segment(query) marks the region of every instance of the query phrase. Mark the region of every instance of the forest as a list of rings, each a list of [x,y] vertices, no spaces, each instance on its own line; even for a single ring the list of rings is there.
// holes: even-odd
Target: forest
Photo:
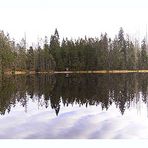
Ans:
[[[59,33],[56,28],[54,32],[50,37],[45,36],[43,43],[36,43],[35,48],[34,46],[26,47],[26,42],[25,37],[18,43],[11,39],[9,35],[4,33],[4,31],[0,31],[0,73],[2,74],[6,71],[29,71],[40,72],[63,71],[81,71],[81,70],[85,71],[92,70],[90,71],[97,70],[144,70],[148,69],[148,56],[146,40],[145,37],[141,42],[136,39],[132,40],[129,35],[125,33],[121,26],[117,35],[113,39],[108,37],[107,33],[101,34],[100,37],[90,38],[86,36],[83,38],[74,39],[70,39],[66,38],[60,39]]]

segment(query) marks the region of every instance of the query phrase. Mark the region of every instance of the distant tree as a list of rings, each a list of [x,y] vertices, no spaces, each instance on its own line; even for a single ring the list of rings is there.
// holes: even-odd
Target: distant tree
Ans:
[[[55,29],[54,35],[51,36],[50,41],[50,47],[51,53],[53,57],[56,62],[56,69],[59,70],[61,69],[63,65],[61,64],[63,64],[61,58],[61,52],[60,47],[59,34],[57,29]]]
[[[34,53],[33,48],[31,45],[30,47],[27,51],[27,64],[26,62],[27,70],[31,71],[29,70],[34,70]]]
[[[148,67],[148,58],[146,48],[147,50],[146,43],[145,39],[142,40],[141,49],[141,68],[143,69],[147,69]]]
[[[35,55],[35,71],[38,72],[42,71],[42,56],[41,52],[42,54],[42,50],[39,44],[38,46],[35,52],[34,51]]]
[[[136,62],[137,64],[136,59],[136,52],[135,54],[136,50],[136,47],[135,49],[133,42],[132,44],[132,40],[131,42],[128,35],[126,41],[126,69],[128,70],[132,69],[136,69]]]
[[[26,70],[27,67],[26,66],[27,57],[26,50],[26,42],[23,38],[20,43],[18,43],[16,47],[17,51],[16,62],[15,61],[15,66],[17,70]]]
[[[98,50],[100,51],[98,57],[99,61],[98,62],[100,66],[99,65],[100,68],[99,69],[103,70],[103,69],[107,70],[108,68],[108,62],[109,58],[108,60],[109,56],[108,58],[109,51],[108,46],[108,40],[106,32],[103,36],[103,33],[100,38],[99,45],[99,49]]]
[[[116,36],[112,42],[112,50],[110,52],[110,58],[111,60],[110,69],[115,70],[121,70],[122,68],[122,60],[121,62],[122,57],[121,59],[122,55],[119,47],[118,40],[118,39]]]
[[[5,35],[3,31],[0,31],[0,73],[3,73],[5,69],[9,69],[10,67],[10,70],[13,62],[14,62],[15,58],[14,50],[12,44],[12,42],[9,37],[9,34]]]
[[[124,32],[122,27],[121,27],[118,34],[118,46],[119,50],[121,53],[120,52],[121,55],[120,60],[122,68],[122,69],[126,69],[127,67],[127,53],[126,42],[124,38]]]

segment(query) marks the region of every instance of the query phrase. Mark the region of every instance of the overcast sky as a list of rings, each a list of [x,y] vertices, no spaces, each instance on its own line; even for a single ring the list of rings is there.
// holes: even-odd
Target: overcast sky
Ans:
[[[37,42],[38,38],[44,37],[46,35],[50,37],[51,33],[53,33],[55,28],[58,28],[59,33],[61,38],[66,37],[72,38],[83,37],[86,35],[90,37],[100,36],[100,32],[101,33],[107,32],[112,38],[118,31],[121,26],[124,28],[125,32],[128,32],[131,36],[140,37],[146,35],[146,24],[148,24],[148,0],[0,0],[0,30],[4,30],[4,31],[9,33],[11,37],[15,38],[16,40],[20,40],[24,36],[24,32],[26,32],[28,43]]]

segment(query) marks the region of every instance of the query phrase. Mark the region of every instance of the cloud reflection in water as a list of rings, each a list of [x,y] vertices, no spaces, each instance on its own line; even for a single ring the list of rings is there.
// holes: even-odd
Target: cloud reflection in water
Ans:
[[[131,139],[148,138],[148,118],[145,116],[138,115],[134,107],[126,111],[124,115],[121,115],[118,109],[113,105],[107,110],[102,111],[100,106],[94,107],[96,106],[91,106],[87,108],[83,107],[79,107],[76,105],[73,107],[62,107],[60,115],[56,116],[54,112],[48,108],[43,110],[36,110],[32,107],[28,112],[34,111],[30,114],[26,113],[25,114],[23,110],[19,110],[19,106],[15,107],[15,109],[5,116],[0,117],[4,120],[0,120],[0,138],[30,138],[28,139],[35,138],[48,138],[52,139],[57,138],[63,139],[76,138],[74,139],[81,138],[88,139],[115,138],[122,138]],[[146,107],[143,107],[143,112],[146,112]],[[35,107],[32,102],[30,106]]]

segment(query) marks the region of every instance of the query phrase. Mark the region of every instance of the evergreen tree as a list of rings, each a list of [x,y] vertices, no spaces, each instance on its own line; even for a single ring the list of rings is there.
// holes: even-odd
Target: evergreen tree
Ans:
[[[14,49],[13,51],[12,41],[11,43],[8,33],[6,36],[3,31],[0,31],[0,73],[4,73],[4,70],[7,69],[11,69],[13,61],[15,60]]]
[[[141,46],[141,68],[143,69],[147,69],[148,67],[148,60],[147,53],[146,48],[147,50],[146,43],[145,39],[143,39]]]
[[[17,70],[26,70],[27,67],[26,66],[27,57],[26,52],[26,42],[23,38],[19,44],[17,44],[16,48],[17,52],[15,66]]]
[[[52,54],[54,59],[56,62],[56,70],[61,70],[63,65],[61,58],[61,52],[60,47],[59,34],[57,29],[55,29],[55,31],[54,35],[51,36],[50,41],[50,46],[51,54]]]
[[[121,27],[118,34],[118,44],[119,52],[121,52],[120,56],[121,54],[120,59],[121,65],[121,69],[126,69],[127,67],[127,53],[126,42],[124,38],[124,32],[122,27]]]
[[[27,70],[32,71],[30,70],[34,70],[34,53],[33,48],[31,45],[27,52],[27,62],[26,60],[27,64],[26,62]]]

